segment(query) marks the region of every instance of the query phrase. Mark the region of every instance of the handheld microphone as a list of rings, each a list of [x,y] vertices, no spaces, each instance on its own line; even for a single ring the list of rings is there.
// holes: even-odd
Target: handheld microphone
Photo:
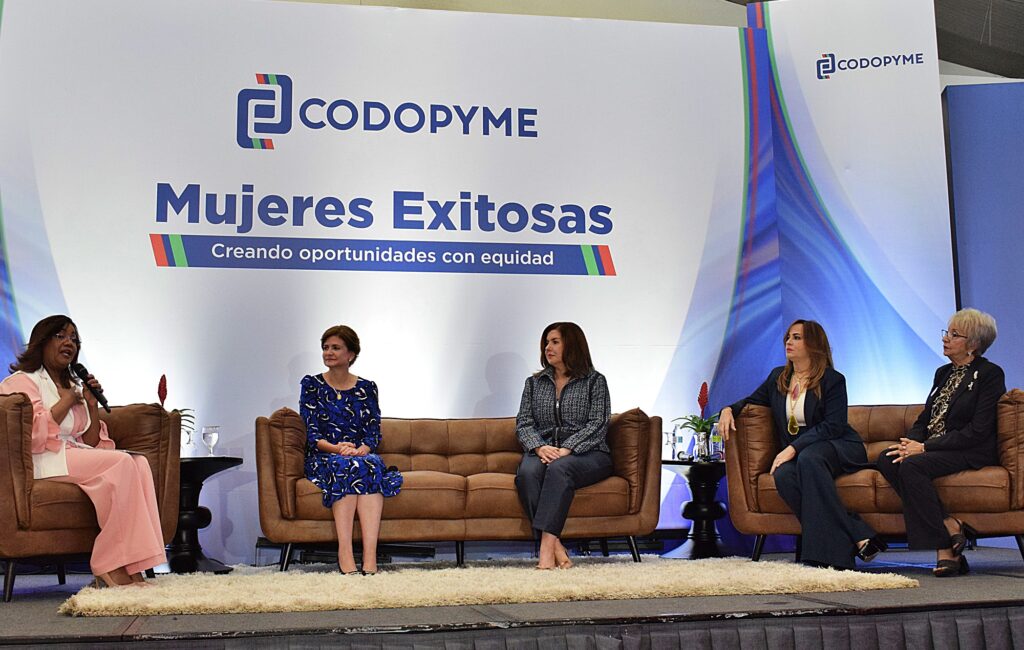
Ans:
[[[107,413],[111,412],[106,398],[102,391],[98,390],[89,384],[87,380],[90,374],[83,364],[77,363],[72,365],[72,371],[82,380],[83,384],[96,398],[99,403]]]

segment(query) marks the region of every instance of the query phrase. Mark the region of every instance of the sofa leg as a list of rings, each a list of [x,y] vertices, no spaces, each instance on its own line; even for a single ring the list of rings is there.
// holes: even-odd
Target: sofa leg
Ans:
[[[1016,535],[1015,538],[1020,552],[1023,560],[1024,558],[1024,535]]]
[[[15,561],[9,558],[6,562],[6,566],[3,593],[3,602],[11,602],[13,594],[13,589],[15,577],[16,565]]]
[[[283,572],[288,570],[293,548],[293,543],[287,543],[282,547],[279,563],[279,570]]]
[[[608,558],[610,554],[609,549],[608,541],[605,537],[599,540],[600,548],[603,556]]]
[[[627,539],[630,551],[632,555],[633,561],[638,563],[641,562],[641,559],[636,541],[634,536],[628,536]],[[605,540],[605,545],[607,544]]]
[[[465,541],[456,541],[455,543],[456,559],[457,567],[463,567],[465,560]]]
[[[57,562],[56,569],[57,570],[58,584],[62,585],[66,584],[66,568],[65,564],[62,560]]]
[[[766,534],[758,534],[755,540],[754,546],[751,558],[751,560],[755,562],[759,560],[761,556],[766,538]]]

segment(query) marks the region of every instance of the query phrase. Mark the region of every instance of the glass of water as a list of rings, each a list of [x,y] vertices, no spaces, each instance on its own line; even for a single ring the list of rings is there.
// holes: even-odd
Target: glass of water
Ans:
[[[214,449],[219,439],[219,425],[209,425],[202,428],[201,436],[203,442],[209,451],[209,456],[214,456]]]

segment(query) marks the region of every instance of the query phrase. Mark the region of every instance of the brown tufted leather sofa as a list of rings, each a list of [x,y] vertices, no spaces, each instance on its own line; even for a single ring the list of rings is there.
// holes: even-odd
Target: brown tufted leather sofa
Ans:
[[[1000,465],[965,471],[936,479],[939,495],[951,515],[969,523],[984,537],[1014,536],[1024,557],[1024,395],[1024,391],[1014,389],[1004,395],[998,404],[998,444]],[[774,422],[769,408],[747,405],[736,420],[736,431],[725,448],[730,517],[740,533],[757,535],[752,559],[758,560],[766,534],[800,534],[800,524],[776,491],[773,477],[768,473],[773,459],[779,450]],[[851,512],[856,512],[881,535],[905,536],[901,499],[877,470],[867,469],[837,478],[836,483],[841,500]],[[924,407],[919,405],[852,406],[848,410],[848,422],[863,438],[869,460],[873,463],[886,447],[905,435]]]
[[[58,563],[59,583],[64,584],[63,556],[90,553],[99,529],[92,503],[78,486],[46,480],[34,480],[31,447],[33,412],[31,402],[24,394],[0,395],[0,440],[4,453],[0,455],[0,559],[6,560],[4,601],[11,601],[17,561],[32,558],[55,558]],[[173,537],[178,523],[179,487],[180,418],[177,411],[169,413],[158,405],[136,404],[112,408],[109,414],[101,412],[100,418],[107,423],[109,435],[118,448],[145,453],[152,469],[164,540],[167,544]]]
[[[400,495],[385,500],[379,540],[384,543],[455,541],[458,564],[463,564],[465,541],[532,540],[532,531],[520,505],[513,479],[522,454],[515,432],[515,419],[382,419],[382,442],[378,451],[387,465],[397,466],[405,478]],[[636,409],[612,416],[607,437],[614,464],[614,476],[577,492],[562,536],[571,539],[628,538],[635,562],[640,560],[634,537],[651,533],[657,525],[660,504],[661,420]],[[261,527],[266,539],[283,546],[280,568],[287,569],[293,544],[337,542],[331,512],[322,505],[321,491],[304,476],[305,426],[297,412],[283,407],[270,416],[256,419],[256,443]]]

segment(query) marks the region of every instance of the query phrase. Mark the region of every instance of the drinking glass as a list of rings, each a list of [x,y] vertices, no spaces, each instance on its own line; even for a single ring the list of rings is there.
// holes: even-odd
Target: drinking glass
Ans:
[[[209,450],[209,456],[213,456],[215,446],[218,442],[220,425],[209,425],[203,427],[201,436],[203,442]]]

